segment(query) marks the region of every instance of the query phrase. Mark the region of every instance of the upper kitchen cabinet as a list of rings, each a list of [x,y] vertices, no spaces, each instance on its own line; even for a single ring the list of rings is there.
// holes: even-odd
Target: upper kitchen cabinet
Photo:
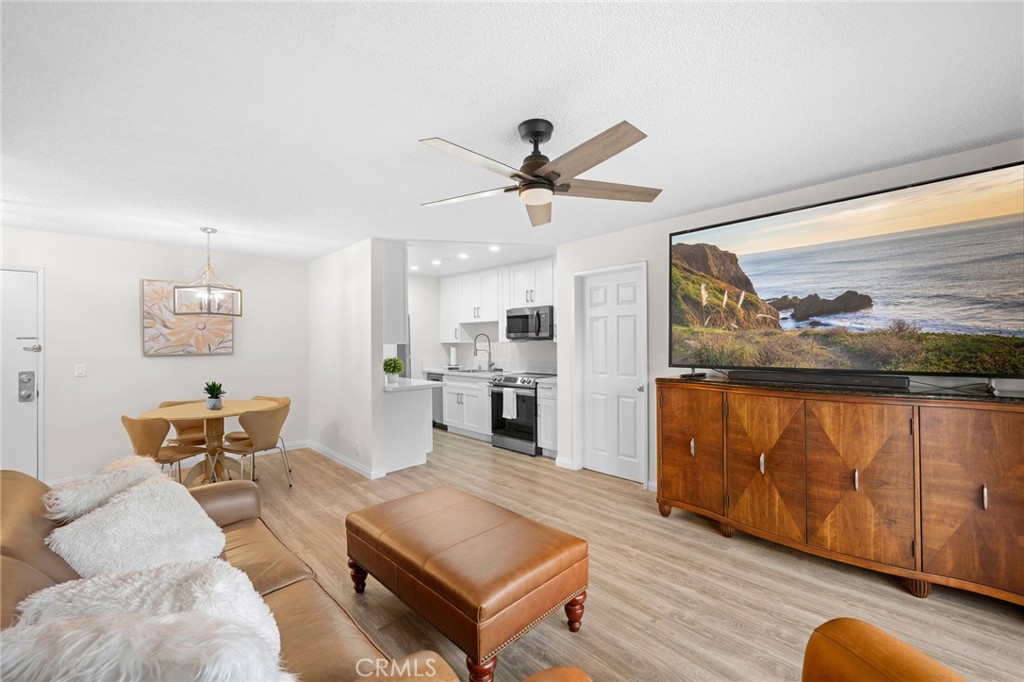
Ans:
[[[469,342],[470,336],[460,327],[460,281],[458,276],[440,277],[439,312],[440,343],[458,343]]]
[[[463,323],[496,322],[499,318],[499,270],[491,269],[464,274],[459,277],[459,321]]]
[[[532,306],[553,305],[554,296],[553,277],[553,258],[517,264],[510,267],[510,294],[509,307],[516,308]]]

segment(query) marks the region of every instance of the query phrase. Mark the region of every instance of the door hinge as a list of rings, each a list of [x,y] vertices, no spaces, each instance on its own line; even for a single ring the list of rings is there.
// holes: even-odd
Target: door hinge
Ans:
[[[659,405],[660,407],[664,407],[664,392],[663,390],[659,390],[659,399],[658,397]]]
[[[910,435],[913,436],[914,434],[914,420],[912,416],[909,420],[909,427]]]
[[[730,506],[730,496],[726,494],[725,501],[725,509],[727,512]]]
[[[729,406],[728,399],[726,396],[724,403],[724,414],[727,416],[729,412]]]
[[[916,540],[912,540],[911,543],[911,550],[912,558],[916,558]]]

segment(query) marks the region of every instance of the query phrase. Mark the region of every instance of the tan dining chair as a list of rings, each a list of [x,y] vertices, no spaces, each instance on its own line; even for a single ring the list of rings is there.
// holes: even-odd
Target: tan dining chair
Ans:
[[[225,442],[236,442],[248,440],[249,436],[243,431],[233,431],[227,433],[224,437]],[[257,395],[252,398],[254,400],[267,400],[275,402],[279,405],[286,405],[290,406],[291,401],[289,397],[282,397]],[[288,457],[285,442],[283,436],[279,436],[278,442],[289,473],[291,472],[290,461]],[[255,457],[252,462],[253,466],[252,477],[255,481]]]
[[[239,416],[239,422],[247,436],[245,440],[226,441],[222,446],[223,452],[240,455],[243,462],[246,457],[251,457],[250,479],[255,479],[255,453],[276,449],[281,452],[289,487],[292,487],[289,463],[287,453],[282,444],[278,444],[281,440],[281,431],[289,413],[290,404],[279,404],[279,406],[271,409],[246,412]],[[242,465],[242,473],[244,479],[244,465]]]
[[[180,445],[205,445],[206,440],[204,420],[200,419],[171,420],[171,424],[175,432],[175,437],[168,439],[168,443]],[[177,405],[203,402],[203,400],[189,400],[185,401],[164,401],[158,404],[160,409]]]
[[[164,445],[164,441],[170,429],[170,423],[165,419],[160,418],[146,419],[136,419],[126,416],[122,416],[121,420],[132,444],[134,454],[138,456],[151,457],[162,465],[174,465],[177,471],[178,481],[181,482],[181,461],[195,455],[206,453],[206,446],[182,445]]]

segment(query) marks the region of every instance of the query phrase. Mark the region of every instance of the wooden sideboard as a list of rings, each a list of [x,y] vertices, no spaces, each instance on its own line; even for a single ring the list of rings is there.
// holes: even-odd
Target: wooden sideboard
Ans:
[[[1024,400],[822,390],[791,387],[769,387],[676,379],[658,379],[658,502],[661,515],[668,516],[674,506],[717,521],[720,531],[729,538],[737,530],[823,557],[899,576],[915,596],[926,597],[933,583],[969,590],[1024,605]]]

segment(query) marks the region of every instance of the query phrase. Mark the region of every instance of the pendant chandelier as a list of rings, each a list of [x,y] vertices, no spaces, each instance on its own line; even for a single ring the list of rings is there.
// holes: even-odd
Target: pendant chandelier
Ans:
[[[175,315],[204,315],[242,317],[242,291],[221,281],[215,276],[210,259],[210,236],[218,231],[213,227],[199,227],[200,231],[206,234],[207,261],[204,270],[197,279],[187,284],[174,286],[173,309]]]

